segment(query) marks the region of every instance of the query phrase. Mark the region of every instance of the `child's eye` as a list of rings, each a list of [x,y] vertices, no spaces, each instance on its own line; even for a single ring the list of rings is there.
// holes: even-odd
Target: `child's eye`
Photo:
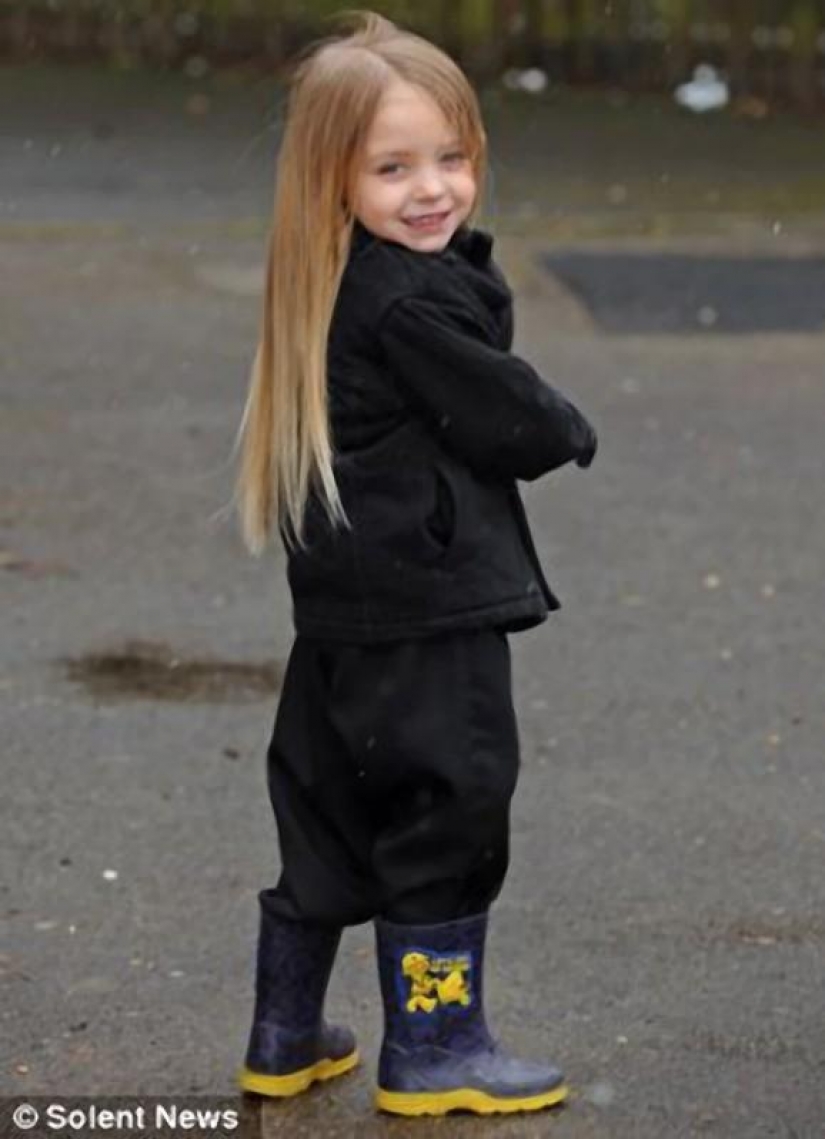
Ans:
[[[388,163],[379,167],[378,172],[381,175],[392,175],[398,173],[403,168],[401,163]]]
[[[444,164],[454,166],[461,164],[465,160],[466,156],[463,152],[458,151],[454,152],[450,152],[442,157],[442,161]]]

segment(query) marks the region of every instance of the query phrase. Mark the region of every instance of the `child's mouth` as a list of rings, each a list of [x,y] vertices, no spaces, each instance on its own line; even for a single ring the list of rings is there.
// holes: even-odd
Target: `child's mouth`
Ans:
[[[418,232],[426,232],[437,231],[441,229],[451,214],[450,210],[437,213],[424,214],[414,218],[405,218],[404,221],[409,227]]]

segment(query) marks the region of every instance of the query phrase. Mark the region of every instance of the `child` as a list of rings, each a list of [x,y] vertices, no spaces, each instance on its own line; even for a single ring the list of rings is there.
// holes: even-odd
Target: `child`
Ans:
[[[276,888],[262,891],[255,1015],[240,1086],[263,1095],[288,1096],[352,1068],[359,1059],[351,1032],[325,1024],[321,1008],[342,927],[374,919],[386,1025],[379,1066],[378,1108],[402,1115],[528,1111],[562,1102],[567,1092],[558,1069],[511,1058],[494,1041],[483,1018],[482,977],[487,911],[501,888],[508,862],[509,812],[519,761],[507,634],[539,624],[560,605],[543,577],[516,485],[572,461],[586,468],[596,452],[596,434],[580,412],[511,351],[511,293],[491,257],[491,238],[468,225],[481,199],[486,140],[474,94],[457,66],[432,44],[366,12],[354,32],[315,47],[294,78],[280,157],[261,337],[244,423],[238,494],[247,545],[259,552],[273,523],[285,542],[296,632],[268,756],[269,789],[278,828],[283,870]]]

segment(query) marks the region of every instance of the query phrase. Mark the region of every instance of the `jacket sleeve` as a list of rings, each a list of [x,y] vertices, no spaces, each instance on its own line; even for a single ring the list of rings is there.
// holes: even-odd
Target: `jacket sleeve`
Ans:
[[[596,433],[585,417],[563,395],[541,379],[527,362],[495,346],[490,333],[468,309],[455,303],[421,297],[407,297],[394,303],[380,322],[379,337],[394,378],[411,405],[440,436],[444,444],[468,464],[483,473],[530,481],[573,460],[588,467],[596,451]]]

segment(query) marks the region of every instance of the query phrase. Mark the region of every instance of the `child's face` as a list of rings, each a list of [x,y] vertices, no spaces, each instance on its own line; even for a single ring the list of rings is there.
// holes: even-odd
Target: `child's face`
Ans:
[[[471,162],[457,135],[433,99],[418,88],[398,79],[384,93],[367,137],[363,158],[356,174],[353,207],[357,219],[378,237],[393,241],[419,252],[439,252],[446,246],[455,231],[471,212],[476,196],[476,184]]]

